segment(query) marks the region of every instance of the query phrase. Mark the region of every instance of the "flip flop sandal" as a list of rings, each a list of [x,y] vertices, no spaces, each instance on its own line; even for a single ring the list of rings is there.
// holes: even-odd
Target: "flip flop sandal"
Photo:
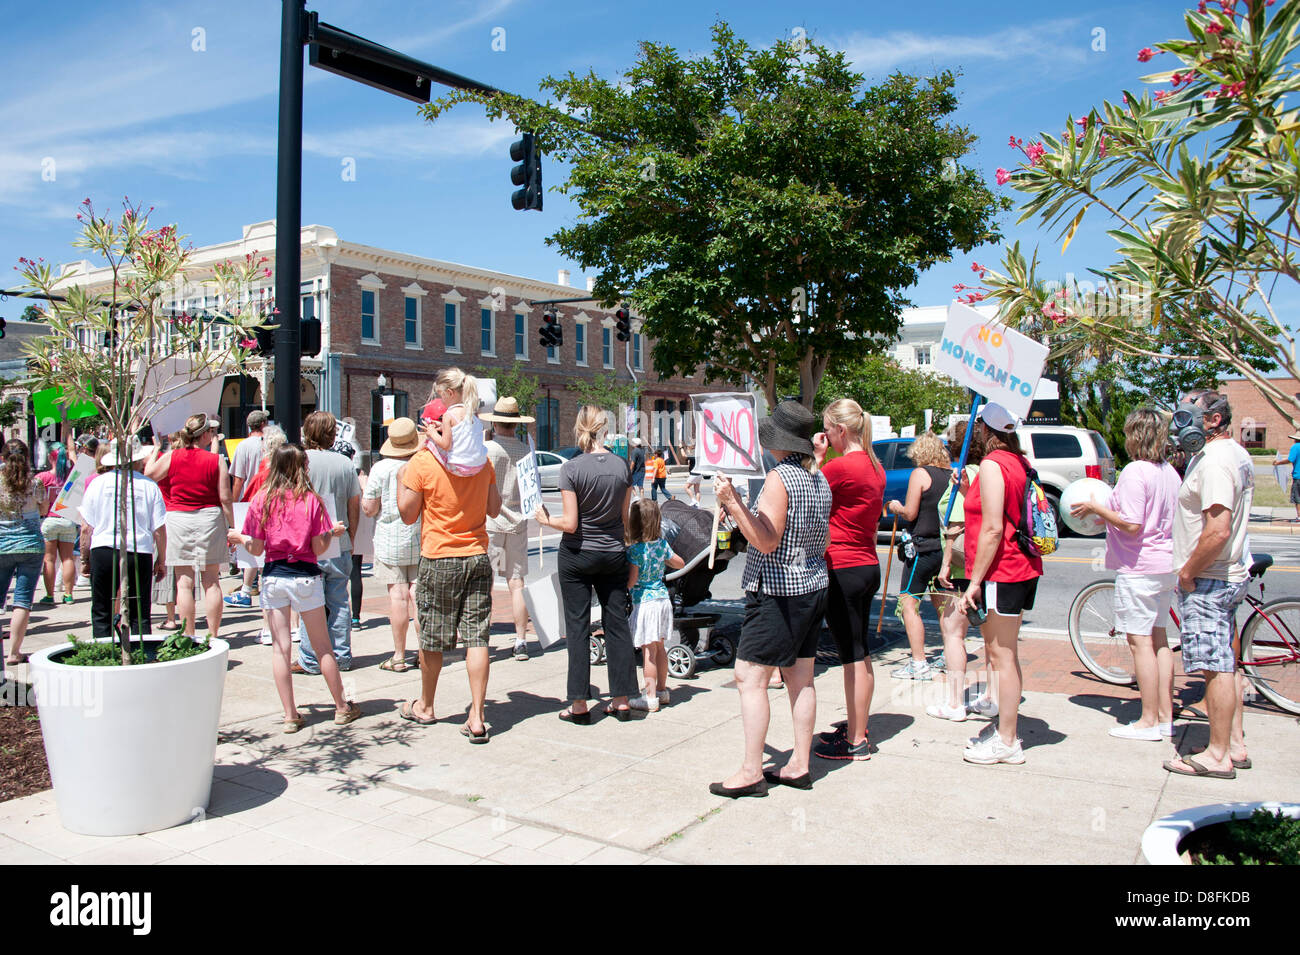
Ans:
[[[489,731],[485,723],[483,731],[479,734],[474,733],[470,730],[468,722],[461,727],[461,735],[465,736],[472,744],[484,744],[488,742],[490,737]]]
[[[164,622],[158,625],[158,630],[170,632],[180,629],[180,624],[176,623],[170,624],[170,625]]]
[[[6,666],[14,666],[26,663],[28,662],[30,655],[29,653],[20,653],[16,658],[8,657],[5,658],[5,662]]]
[[[1226,771],[1210,770],[1198,763],[1190,756],[1185,756],[1180,758],[1184,765],[1192,767],[1192,771],[1185,770],[1177,767],[1174,761],[1164,761],[1163,766],[1168,772],[1179,775],[1226,779],[1236,779],[1236,768]]]
[[[379,668],[385,671],[398,673],[402,673],[412,669],[411,665],[403,661],[394,662],[391,657],[380,664]]]
[[[1234,769],[1243,770],[1248,770],[1252,768],[1252,763],[1251,758],[1247,757],[1243,759],[1232,758],[1231,761]]]
[[[290,720],[284,720],[282,723],[282,732],[285,734],[293,734],[299,732],[305,725],[305,718],[300,717]]]
[[[419,699],[413,699],[399,707],[399,716],[403,719],[421,725],[432,725],[437,722],[436,718],[422,718],[415,714],[414,707]]]

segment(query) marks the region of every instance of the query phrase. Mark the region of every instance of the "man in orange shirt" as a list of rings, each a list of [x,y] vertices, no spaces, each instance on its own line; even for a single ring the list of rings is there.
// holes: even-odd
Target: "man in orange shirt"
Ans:
[[[434,700],[444,652],[456,649],[458,632],[464,642],[472,702],[463,733],[473,743],[487,743],[489,734],[483,718],[489,667],[489,641],[493,572],[488,556],[487,518],[499,516],[501,503],[491,462],[471,476],[452,475],[426,448],[416,453],[398,473],[398,509],[404,523],[412,524],[422,519],[416,598],[420,636],[421,696],[401,705],[401,718],[424,725],[435,723]]]

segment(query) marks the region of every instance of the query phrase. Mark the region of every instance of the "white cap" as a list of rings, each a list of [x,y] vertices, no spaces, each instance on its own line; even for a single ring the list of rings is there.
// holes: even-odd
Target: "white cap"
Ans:
[[[1019,419],[1001,405],[996,403],[987,403],[977,413],[977,420],[981,421],[989,428],[1000,433],[1009,433],[1014,432],[1019,423]]]

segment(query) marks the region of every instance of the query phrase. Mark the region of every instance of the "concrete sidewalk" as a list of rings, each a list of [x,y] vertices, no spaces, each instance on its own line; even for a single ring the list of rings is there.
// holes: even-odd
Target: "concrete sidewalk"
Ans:
[[[1021,641],[1026,688],[1020,724],[1028,761],[1022,766],[977,767],[961,761],[962,746],[985,722],[950,723],[926,717],[924,707],[942,694],[942,684],[893,681],[888,672],[906,656],[898,645],[877,655],[871,738],[877,749],[869,762],[814,763],[814,790],[773,789],[767,798],[732,801],[709,795],[707,783],[727,777],[740,763],[739,705],[730,670],[704,669],[691,682],[672,682],[672,706],[629,724],[605,717],[584,728],[558,721],[567,663],[563,645],[524,662],[512,660],[510,626],[498,622],[487,714],[493,738],[487,746],[471,746],[459,733],[470,698],[461,655],[450,655],[439,687],[437,726],[421,727],[399,719],[395,707],[418,693],[419,671],[396,675],[377,668],[392,653],[385,598],[372,578],[366,577],[365,626],[354,634],[354,669],[344,677],[366,715],[350,727],[334,728],[328,694],[318,677],[295,677],[298,701],[310,724],[297,736],[281,736],[267,648],[256,643],[257,611],[229,611],[223,634],[232,644],[211,806],[191,824],[141,836],[105,838],[69,834],[58,822],[52,791],[0,804],[0,863],[435,862],[482,863],[1132,863],[1140,860],[1139,836],[1153,818],[1179,809],[1224,800],[1294,799],[1300,790],[1300,720],[1263,706],[1248,707],[1246,727],[1254,768],[1229,781],[1173,777],[1160,767],[1175,747],[1110,739],[1108,728],[1138,716],[1134,691],[1101,684],[1085,674],[1061,639],[1032,638]],[[27,650],[61,642],[67,630],[86,626],[88,596],[75,605],[51,608],[34,620]],[[818,666],[818,729],[825,730],[845,713],[839,668]],[[792,742],[785,692],[773,690],[769,754],[779,766]],[[1208,738],[1205,723],[1180,724],[1174,742],[1180,750],[1199,749]],[[499,589],[495,618],[504,621],[509,603]],[[981,643],[969,639],[973,670],[982,658]],[[593,667],[592,682],[605,689],[604,667]]]

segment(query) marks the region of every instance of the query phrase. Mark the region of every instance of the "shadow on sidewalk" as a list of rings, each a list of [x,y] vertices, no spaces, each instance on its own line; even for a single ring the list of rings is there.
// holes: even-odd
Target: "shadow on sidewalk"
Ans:
[[[1021,738],[1023,750],[1039,746],[1054,745],[1065,740],[1067,736],[1061,732],[1051,729],[1045,721],[1036,717],[1030,717],[1020,713],[1017,722],[1017,735]]]

